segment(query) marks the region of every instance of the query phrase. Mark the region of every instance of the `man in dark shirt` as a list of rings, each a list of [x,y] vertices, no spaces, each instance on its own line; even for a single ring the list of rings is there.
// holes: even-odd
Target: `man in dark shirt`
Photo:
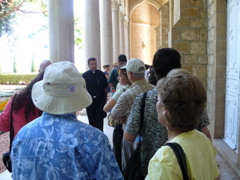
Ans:
[[[92,57],[88,59],[88,65],[90,69],[90,70],[87,71],[81,76],[85,79],[86,83],[86,87],[93,100],[92,104],[88,107],[86,109],[89,122],[89,124],[97,128],[102,131],[103,131],[103,120],[105,116],[106,118],[106,114],[103,110],[103,108],[106,102],[107,98],[107,80],[104,73],[101,71],[97,69],[97,63],[96,59]]]
[[[116,91],[116,87],[118,83],[118,74],[117,69],[118,69],[117,67],[112,70],[108,80],[108,86],[110,87],[114,87]],[[122,55],[119,55],[118,59],[118,63],[119,65],[124,64],[127,62],[127,59],[125,55],[124,54],[120,54]]]

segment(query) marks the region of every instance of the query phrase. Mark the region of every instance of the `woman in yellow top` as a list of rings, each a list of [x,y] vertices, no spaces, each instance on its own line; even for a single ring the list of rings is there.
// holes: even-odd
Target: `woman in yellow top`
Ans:
[[[198,119],[203,112],[206,102],[206,92],[200,80],[196,77],[192,75],[187,71],[180,69],[175,69],[170,71],[167,76],[159,81],[157,85],[158,95],[158,101],[156,105],[158,116],[158,121],[167,127],[168,133],[168,142],[176,142],[181,146],[185,153],[188,170],[189,179],[194,180],[216,180],[220,179],[219,170],[216,161],[216,150],[211,141],[203,134],[195,129],[198,123]],[[148,175],[145,179],[152,179],[156,180],[160,179],[173,180],[179,180],[183,179],[182,173],[176,157],[172,149],[168,146],[162,146],[155,154],[150,161],[148,168]]]

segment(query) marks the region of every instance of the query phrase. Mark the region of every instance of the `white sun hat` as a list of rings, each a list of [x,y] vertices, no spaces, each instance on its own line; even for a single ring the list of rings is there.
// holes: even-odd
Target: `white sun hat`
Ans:
[[[122,69],[126,69],[131,72],[134,73],[144,73],[145,71],[145,65],[143,61],[137,58],[132,59],[128,60],[126,65],[120,68]]]
[[[40,81],[34,84],[32,91],[32,99],[35,106],[44,112],[52,114],[57,114],[57,115],[77,112],[77,111],[87,107],[92,103],[92,99],[89,93],[87,92],[85,80],[84,80],[74,64],[68,61],[63,61],[61,62],[53,63],[46,68],[44,75],[43,80]]]

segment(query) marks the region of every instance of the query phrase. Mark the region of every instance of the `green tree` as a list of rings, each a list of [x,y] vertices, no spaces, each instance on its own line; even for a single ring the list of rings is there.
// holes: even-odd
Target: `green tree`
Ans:
[[[82,31],[82,27],[80,25],[80,19],[78,18],[77,17],[74,21],[74,32],[75,30],[74,35],[74,39],[75,45],[76,45],[80,48],[78,49],[83,49],[83,42],[82,37],[83,39],[82,35],[83,37]]]
[[[1,38],[4,34],[11,35],[12,35],[14,31],[13,27],[17,22],[17,17],[26,13],[41,13],[45,15],[47,15],[47,0],[0,0],[0,36]],[[31,10],[31,11],[29,10],[30,8]]]
[[[0,38],[5,34],[9,35],[9,36],[13,35],[14,31],[13,25],[17,23],[17,21],[18,17],[26,14],[37,13],[41,13],[45,16],[49,15],[48,14],[47,7],[48,0],[0,0]],[[82,33],[82,27],[80,27],[80,19],[75,19],[74,22],[75,28],[74,26],[75,34],[74,41],[77,46],[81,49],[83,48]],[[43,31],[47,29],[48,27],[45,23],[39,31]],[[13,44],[14,39],[16,38],[12,38],[10,44]]]
[[[35,54],[33,52],[32,57],[32,59],[31,72],[37,72],[37,67],[35,58]]]
[[[17,72],[17,68],[16,55],[14,54],[13,67],[13,72],[16,73]]]
[[[23,2],[21,2],[19,3],[6,0],[1,0],[0,3],[0,38],[4,33],[8,34],[12,34],[13,30],[12,25],[13,25],[15,21],[14,22],[16,15],[16,9],[17,9],[21,6]]]
[[[2,62],[0,60],[0,75],[2,72]]]

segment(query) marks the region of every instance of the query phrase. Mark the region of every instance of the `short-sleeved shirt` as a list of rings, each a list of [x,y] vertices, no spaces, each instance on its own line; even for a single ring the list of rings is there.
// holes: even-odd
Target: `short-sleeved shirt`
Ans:
[[[119,90],[116,91],[112,97],[117,103],[118,98],[120,97],[123,92],[127,91],[130,87],[129,85],[121,85],[120,89],[119,87]]]
[[[144,79],[136,81],[135,81],[126,92],[122,93],[122,94],[119,98],[116,104],[113,108],[111,112],[113,119],[118,119],[125,116],[127,117],[129,114],[136,96],[144,92],[146,92],[155,88],[155,86],[151,84],[150,84]]]
[[[113,85],[116,90],[116,87],[118,83],[119,82],[117,78],[118,78],[118,75],[117,68],[115,68],[111,71],[110,76],[108,80],[108,83],[114,84]]]
[[[69,180],[102,179],[102,180],[109,179],[114,179],[123,180],[123,178],[110,145],[107,136],[97,129],[89,125],[79,121],[73,114],[57,115],[48,114],[44,112],[41,117],[38,118],[28,124],[21,129],[13,142],[11,155],[13,172],[12,173],[12,178],[21,180],[25,179],[29,179],[39,180],[43,179],[60,180],[60,179]]]
[[[143,140],[142,141],[140,153],[141,155],[141,161],[143,166],[142,169],[144,175],[148,174],[147,173],[148,163],[151,158],[162,145],[164,145],[167,140],[168,137],[167,130],[162,124],[158,122],[158,117],[156,107],[157,100],[156,98],[158,94],[156,89],[152,89],[154,90],[148,91],[145,102],[144,117],[143,122],[143,126],[141,130],[139,129],[140,121],[140,113],[141,105],[143,94],[138,95],[135,100],[134,102],[126,124],[125,131],[131,134],[136,136],[140,134],[140,130],[142,135]],[[200,127],[204,127],[210,124],[208,117],[205,110],[203,115],[201,116],[199,124]]]
[[[216,179],[219,175],[219,171],[216,160],[216,155],[217,153],[215,148],[211,141],[202,133],[196,130],[193,130],[188,132],[182,133],[171,140],[170,142],[175,142],[179,144],[183,149],[186,156],[186,159],[188,170],[189,179],[202,180],[210,180]],[[181,170],[179,164],[175,155],[172,149],[168,146],[162,146],[156,153],[152,158],[149,163],[147,180],[158,180],[163,179],[174,180],[178,180],[183,179]]]

